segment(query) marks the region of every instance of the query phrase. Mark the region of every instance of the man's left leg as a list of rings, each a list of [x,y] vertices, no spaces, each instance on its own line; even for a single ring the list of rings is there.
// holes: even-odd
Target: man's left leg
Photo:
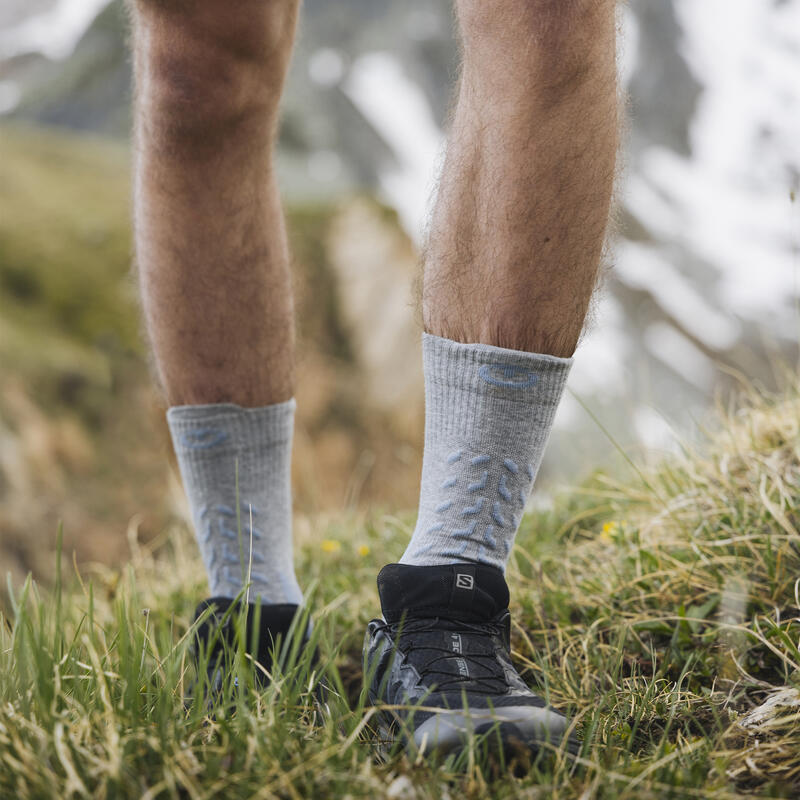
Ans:
[[[389,715],[415,744],[446,750],[460,746],[466,734],[489,730],[500,720],[502,736],[527,742],[558,739],[566,721],[528,690],[510,664],[508,594],[503,572],[541,460],[594,287],[608,220],[617,145],[617,106],[614,0],[455,0],[464,50],[462,76],[425,262],[423,294],[426,431],[418,522],[401,564],[385,566],[378,579],[385,621],[370,623],[365,656],[372,698],[394,704],[418,703],[443,710]]]

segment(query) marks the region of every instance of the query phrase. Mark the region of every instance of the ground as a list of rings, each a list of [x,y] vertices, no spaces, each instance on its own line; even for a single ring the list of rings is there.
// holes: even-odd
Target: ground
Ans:
[[[337,691],[328,717],[314,716],[307,687],[315,673],[304,663],[263,691],[253,691],[251,667],[239,657],[233,703],[209,715],[202,703],[184,703],[193,675],[188,630],[195,602],[206,593],[202,570],[190,535],[181,525],[143,549],[130,529],[131,562],[122,570],[100,568],[76,575],[65,557],[53,587],[14,586],[13,607],[0,625],[0,797],[211,797],[452,798],[457,797],[662,798],[793,797],[800,791],[800,631],[798,585],[800,574],[800,396],[793,390],[778,398],[740,397],[736,412],[721,413],[705,443],[646,471],[631,462],[629,475],[615,480],[601,474],[557,500],[552,511],[528,514],[510,561],[514,655],[529,682],[572,719],[583,746],[576,759],[555,748],[521,771],[471,758],[435,766],[397,756],[384,763],[375,757],[371,713],[360,694],[360,647],[365,624],[377,611],[376,570],[402,554],[414,517],[376,512],[299,520],[299,576],[309,590],[322,669]]]

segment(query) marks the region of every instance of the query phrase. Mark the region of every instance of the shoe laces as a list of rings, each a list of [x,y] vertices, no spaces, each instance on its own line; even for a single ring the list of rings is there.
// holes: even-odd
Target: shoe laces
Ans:
[[[416,618],[387,625],[407,660],[417,670],[422,684],[430,686],[434,684],[437,691],[454,690],[489,696],[505,693],[508,688],[505,670],[497,658],[495,637],[502,635],[502,627],[494,623],[473,623],[435,618],[425,619]]]

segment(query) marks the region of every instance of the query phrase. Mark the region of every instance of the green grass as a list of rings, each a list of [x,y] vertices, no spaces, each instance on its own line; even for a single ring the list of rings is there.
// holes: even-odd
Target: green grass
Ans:
[[[800,397],[793,392],[779,399],[752,399],[725,419],[703,447],[622,483],[600,476],[558,502],[554,511],[528,515],[508,569],[513,596],[515,656],[529,681],[571,716],[584,744],[577,760],[552,751],[521,777],[478,760],[432,766],[397,756],[382,764],[376,759],[370,734],[371,716],[360,695],[360,645],[365,623],[376,611],[375,570],[402,553],[413,519],[379,515],[321,520],[300,526],[299,573],[313,594],[314,633],[322,655],[321,667],[337,689],[328,718],[316,718],[308,690],[317,673],[301,664],[260,693],[253,688],[252,665],[237,655],[238,688],[228,688],[235,714],[223,707],[210,717],[199,702],[186,708],[184,698],[193,676],[187,631],[195,603],[205,592],[200,564],[187,531],[173,531],[160,545],[144,550],[133,541],[131,563],[119,572],[101,568],[80,578],[65,576],[46,592],[30,582],[14,590],[14,607],[0,625],[0,797],[216,797],[448,798],[507,797],[599,798],[793,796],[800,792],[800,631],[798,585],[800,574]]]

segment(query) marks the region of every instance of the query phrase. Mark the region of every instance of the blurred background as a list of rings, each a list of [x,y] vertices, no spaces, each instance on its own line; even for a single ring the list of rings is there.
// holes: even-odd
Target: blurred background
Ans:
[[[619,190],[618,242],[576,364],[533,503],[545,504],[554,487],[576,484],[596,467],[614,465],[621,450],[641,461],[674,449],[702,428],[710,407],[744,381],[774,389],[797,360],[800,220],[796,198],[800,174],[800,0],[632,0],[620,10],[620,70],[629,98],[629,122]],[[126,530],[136,526],[143,540],[157,536],[184,514],[158,395],[151,386],[130,267],[129,174],[131,75],[124,8],[119,0],[4,0],[0,6],[0,572],[47,574],[59,520],[64,524],[65,549],[81,561],[117,562],[127,554]],[[285,100],[278,157],[296,265],[299,320],[299,413],[294,468],[298,520],[351,507],[391,510],[414,507],[421,460],[422,396],[418,321],[411,294],[457,60],[449,0],[305,0],[299,40]]]

